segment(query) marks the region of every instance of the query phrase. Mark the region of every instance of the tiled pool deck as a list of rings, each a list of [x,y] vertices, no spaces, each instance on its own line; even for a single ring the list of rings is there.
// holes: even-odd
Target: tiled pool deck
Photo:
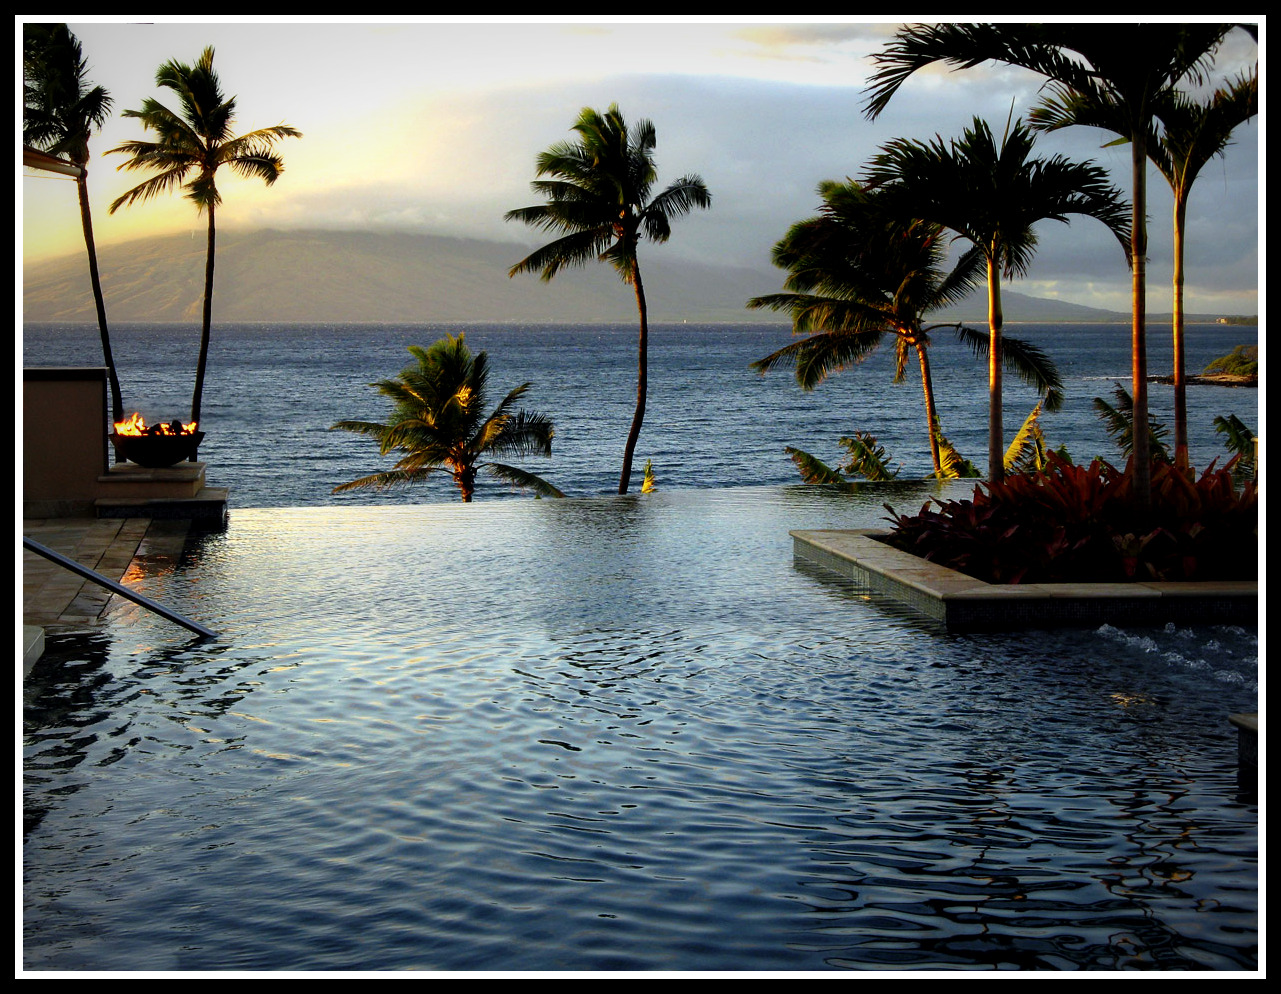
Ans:
[[[181,556],[190,526],[190,521],[143,518],[71,518],[23,519],[23,535],[119,583],[136,563],[139,569],[150,570],[166,568]],[[82,630],[94,628],[122,601],[108,590],[78,576],[48,560],[23,549],[23,644],[24,674],[41,654],[43,629]]]
[[[877,540],[888,533],[874,530],[820,531],[792,531],[795,556],[830,570],[878,594],[889,597],[938,622],[949,631],[981,631],[1102,625],[1228,623],[1254,625],[1258,624],[1258,598],[1256,581],[1033,584],[1012,585],[990,584],[907,553]]]

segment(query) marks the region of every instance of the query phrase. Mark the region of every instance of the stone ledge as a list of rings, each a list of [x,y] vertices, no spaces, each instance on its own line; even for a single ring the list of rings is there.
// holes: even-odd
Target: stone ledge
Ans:
[[[792,531],[795,555],[832,571],[876,593],[888,596],[943,624],[948,631],[991,631],[1061,627],[1092,627],[1102,624],[1227,623],[1258,624],[1257,581],[1033,584],[1019,585],[991,584],[898,550],[878,540],[889,533],[876,530],[824,531]]]
[[[189,520],[196,527],[208,530],[220,530],[226,526],[228,510],[228,487],[204,487],[193,497],[143,497],[101,498],[95,501],[95,513],[98,518],[131,518],[135,517],[156,519]]]

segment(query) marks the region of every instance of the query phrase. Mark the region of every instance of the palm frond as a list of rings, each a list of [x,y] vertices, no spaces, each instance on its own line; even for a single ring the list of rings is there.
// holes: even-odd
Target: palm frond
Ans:
[[[1132,395],[1117,382],[1114,386],[1115,406],[1100,397],[1093,398],[1093,405],[1106,430],[1127,458],[1133,455],[1134,445],[1134,408]],[[1148,442],[1152,459],[1167,462],[1171,461],[1165,441],[1169,431],[1149,412],[1148,421],[1149,425]]]
[[[534,474],[516,467],[491,462],[483,464],[481,468],[490,474],[506,481],[514,486],[532,491],[541,497],[556,498],[565,498],[565,494],[547,481]]]
[[[109,213],[114,214],[120,207],[146,201],[157,195],[168,192],[183,183],[190,167],[183,164],[158,173],[114,200],[109,207]]]
[[[792,343],[753,363],[751,367],[762,373],[780,366],[795,366],[797,383],[804,389],[811,390],[830,375],[863,361],[877,348],[883,336],[881,332],[863,334],[830,332],[815,334]]]
[[[1043,397],[1042,403],[1045,411],[1052,412],[1061,410],[1064,400],[1064,387],[1056,365],[1045,351],[1025,340],[1003,335],[1000,348],[1003,369],[1015,375],[1023,382],[1037,390]],[[957,326],[957,337],[969,347],[976,357],[986,358],[990,348],[989,336],[969,327]]]
[[[433,472],[437,472],[441,467],[433,466],[414,470],[392,470],[369,475],[334,487],[331,493],[339,493],[365,489],[386,489],[424,482]]]
[[[834,486],[851,492],[853,487],[841,474],[807,452],[791,447],[786,447],[785,451],[796,465],[800,473],[803,482],[807,484]]]
[[[88,68],[79,39],[63,24],[23,24],[23,143],[82,165],[89,161],[88,138],[110,118],[113,101],[105,87],[90,85],[87,79]]]
[[[1228,450],[1234,454],[1253,460],[1255,437],[1254,431],[1247,426],[1234,413],[1225,416],[1216,416],[1213,421],[1216,432],[1225,436],[1224,443]]]
[[[613,237],[612,230],[598,228],[575,232],[541,247],[513,266],[508,273],[509,277],[526,272],[539,272],[543,281],[549,281],[566,268],[580,267],[591,261],[597,261],[612,242]]]
[[[1007,448],[1004,457],[1004,466],[1007,473],[1038,471],[1044,467],[1045,459],[1045,443],[1040,421],[1043,408],[1042,403],[1037,403]]]
[[[938,444],[940,456],[940,469],[936,476],[940,479],[980,478],[982,474],[974,464],[960,454],[946,437],[940,432],[936,432],[936,439]]]
[[[378,440],[382,456],[394,451],[401,454],[392,476],[376,475],[346,486],[354,488],[413,481],[415,474],[446,468],[453,474],[466,501],[470,498],[470,484],[466,482],[485,453],[551,455],[552,422],[543,415],[522,410],[511,414],[511,407],[528,391],[529,383],[513,388],[487,417],[483,416],[489,371],[488,356],[484,351],[473,355],[467,347],[464,334],[444,337],[428,347],[408,346],[417,364],[403,369],[399,377],[371,384],[394,403],[388,424],[354,420],[337,422],[333,427],[370,436]]]
[[[842,437],[839,441],[847,450],[850,457],[842,472],[852,476],[860,476],[871,482],[886,482],[894,479],[898,476],[899,468],[891,468],[889,455],[873,434],[857,430],[852,437]]]

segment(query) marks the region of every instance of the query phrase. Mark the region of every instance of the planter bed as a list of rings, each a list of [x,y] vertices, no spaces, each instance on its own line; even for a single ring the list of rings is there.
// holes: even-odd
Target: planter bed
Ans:
[[[949,631],[991,631],[1061,627],[1093,627],[1104,623],[1116,625],[1148,625],[1208,623],[1258,625],[1257,581],[1012,584],[991,584],[898,550],[882,541],[890,533],[877,530],[792,530],[795,556],[832,571],[877,594],[887,596],[942,624]]]

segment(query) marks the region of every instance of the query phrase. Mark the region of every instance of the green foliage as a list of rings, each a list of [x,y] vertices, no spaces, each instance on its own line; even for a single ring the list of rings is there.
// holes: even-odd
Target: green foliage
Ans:
[[[1004,459],[1006,473],[1036,472],[1045,468],[1047,456],[1044,435],[1040,425],[1040,419],[1042,412],[1042,404],[1038,403],[1007,448]]]
[[[797,466],[803,482],[807,484],[833,486],[847,490],[853,490],[852,486],[841,474],[807,452],[788,446],[785,451]]]
[[[1132,457],[1134,444],[1134,410],[1131,395],[1119,384],[1114,384],[1115,406],[1098,397],[1094,398],[1093,405],[1110,435],[1127,458]],[[1149,414],[1148,448],[1153,462],[1170,462],[1170,456],[1166,442],[1168,431],[1153,415]]]
[[[88,137],[109,119],[113,101],[103,86],[88,86],[86,76],[88,69],[79,40],[64,24],[23,24],[24,81],[23,143],[82,166],[89,161]]]
[[[1224,443],[1228,450],[1235,458],[1235,477],[1239,484],[1257,477],[1256,457],[1256,437],[1254,431],[1249,428],[1232,413],[1224,417],[1216,417],[1213,423],[1217,432],[1224,435]]]
[[[208,219],[206,258],[201,334],[190,421],[199,423],[211,330],[216,228],[215,211],[222,201],[215,181],[218,170],[224,166],[240,176],[258,178],[272,186],[284,169],[283,159],[273,151],[275,143],[286,137],[301,137],[301,132],[284,124],[259,129],[234,138],[231,133],[236,97],[226,97],[213,67],[214,49],[208,46],[195,63],[190,65],[171,60],[156,70],[155,84],[173,93],[182,109],[176,112],[153,98],[146,98],[140,110],[125,110],[123,117],[137,119],[157,140],[129,140],[108,152],[131,156],[119,169],[153,171],[151,176],[113,201],[109,213],[179,187]]]
[[[1234,461],[1220,471],[1211,467],[1195,482],[1168,462],[1153,468],[1151,505],[1144,507],[1136,492],[1132,463],[1122,473],[1101,459],[1081,468],[1050,452],[1044,472],[1015,475],[977,487],[971,500],[926,502],[918,515],[900,515],[887,505],[893,527],[890,543],[910,553],[993,583],[1112,582],[1155,580],[1220,580],[1257,578],[1257,498],[1253,483],[1238,488],[1233,476]]]
[[[641,490],[642,493],[651,493],[656,491],[656,484],[651,459],[647,459],[643,471],[643,480]]]
[[[890,335],[895,346],[895,384],[904,380],[909,359],[915,354],[921,373],[927,426],[936,421],[928,351],[933,326],[923,325],[927,314],[965,298],[981,276],[982,254],[975,249],[965,253],[948,271],[945,233],[941,226],[922,223],[886,207],[884,197],[853,181],[822,183],[818,191],[824,200],[819,215],[794,224],[773,249],[774,264],[788,271],[783,292],[750,299],[748,308],[766,308],[791,313],[794,335],[806,336],[751,365],[762,373],[781,366],[793,366],[801,389],[814,389],[830,375],[862,362]],[[937,448],[931,443],[932,463],[939,469]]]
[[[899,29],[890,43],[872,58],[874,68],[869,80],[866,114],[874,120],[912,74],[940,62],[954,69],[971,68],[993,61],[1019,67],[1046,77],[1043,94],[1047,99],[1065,101],[1080,96],[1094,104],[1113,103],[1123,110],[1125,123],[1121,138],[1131,145],[1133,220],[1129,259],[1138,260],[1147,247],[1146,150],[1154,116],[1178,87],[1204,84],[1216,48],[1235,25],[1177,21],[1130,23],[949,23],[909,25]],[[1142,303],[1146,294],[1146,270],[1136,265],[1132,289],[1132,330],[1137,351],[1146,333],[1142,320]],[[1152,459],[1147,449],[1147,433],[1138,434],[1135,459],[1141,500],[1150,495]],[[1147,383],[1137,374],[1132,387],[1139,422],[1148,421]],[[1257,26],[1242,25],[1257,38]]]
[[[213,65],[214,49],[208,46],[197,61],[190,65],[171,60],[157,69],[155,84],[173,93],[182,109],[176,112],[153,98],[146,98],[140,110],[124,110],[123,117],[137,119],[146,130],[155,134],[156,141],[127,141],[109,151],[131,156],[120,168],[156,170],[154,175],[113,201],[110,212],[180,186],[200,211],[211,210],[222,202],[214,179],[222,165],[242,176],[259,178],[271,186],[285,169],[282,158],[271,150],[284,137],[301,137],[301,132],[284,124],[259,129],[234,138],[231,134],[236,98],[225,96]]]
[[[478,461],[484,455],[550,455],[554,432],[552,422],[542,414],[513,409],[516,401],[531,387],[528,382],[509,392],[487,417],[488,353],[471,354],[463,334],[443,338],[428,348],[408,347],[418,364],[405,368],[397,378],[370,384],[394,402],[388,424],[344,420],[331,427],[370,436],[378,442],[382,456],[394,451],[404,453],[392,470],[370,475],[333,488],[335,493],[367,488],[383,488],[420,482],[441,469],[451,473],[464,501],[471,501],[478,469],[542,496],[563,497],[564,493],[535,475],[511,465]]]
[[[980,478],[982,474],[978,467],[959,453],[952,444],[941,432],[936,432],[936,438],[940,454],[941,467],[939,471],[934,474],[938,479],[951,479]]]
[[[634,452],[643,422],[647,389],[647,305],[636,251],[641,241],[665,242],[670,238],[672,220],[697,208],[710,208],[711,196],[700,176],[688,174],[654,195],[657,172],[653,154],[657,141],[654,124],[644,119],[629,127],[616,103],[604,113],[585,107],[573,127],[577,140],[557,143],[538,156],[533,190],[547,199],[543,203],[507,212],[504,217],[559,236],[510,268],[508,276],[535,271],[547,282],[564,269],[581,266],[593,260],[609,263],[635,293],[639,313],[638,382],[636,408],[625,446],[618,493],[628,493]]]
[[[1216,359],[1206,366],[1203,372],[1207,374],[1223,373],[1240,376],[1258,377],[1258,346],[1239,345],[1229,354]]]
[[[80,42],[65,24],[23,24],[23,144],[65,159],[83,167],[76,181],[92,291],[112,400],[112,418],[116,423],[124,419],[123,400],[111,344],[97,260],[87,182],[87,165],[90,159],[89,137],[109,119],[113,101],[103,86],[90,86],[86,77],[88,70]]]
[[[808,484],[830,485],[851,491],[852,486],[847,477],[854,479],[863,479],[869,482],[883,482],[893,480],[898,476],[899,468],[890,466],[890,457],[874,436],[867,432],[856,431],[853,436],[840,438],[839,442],[846,450],[848,458],[845,464],[834,469],[809,453],[788,446],[785,450],[797,466],[803,481]]]
[[[852,437],[842,437],[839,441],[846,449],[850,456],[842,471],[850,476],[861,477],[871,482],[884,482],[895,479],[898,475],[899,467],[890,467],[890,456],[874,435],[866,432],[856,431]]]

